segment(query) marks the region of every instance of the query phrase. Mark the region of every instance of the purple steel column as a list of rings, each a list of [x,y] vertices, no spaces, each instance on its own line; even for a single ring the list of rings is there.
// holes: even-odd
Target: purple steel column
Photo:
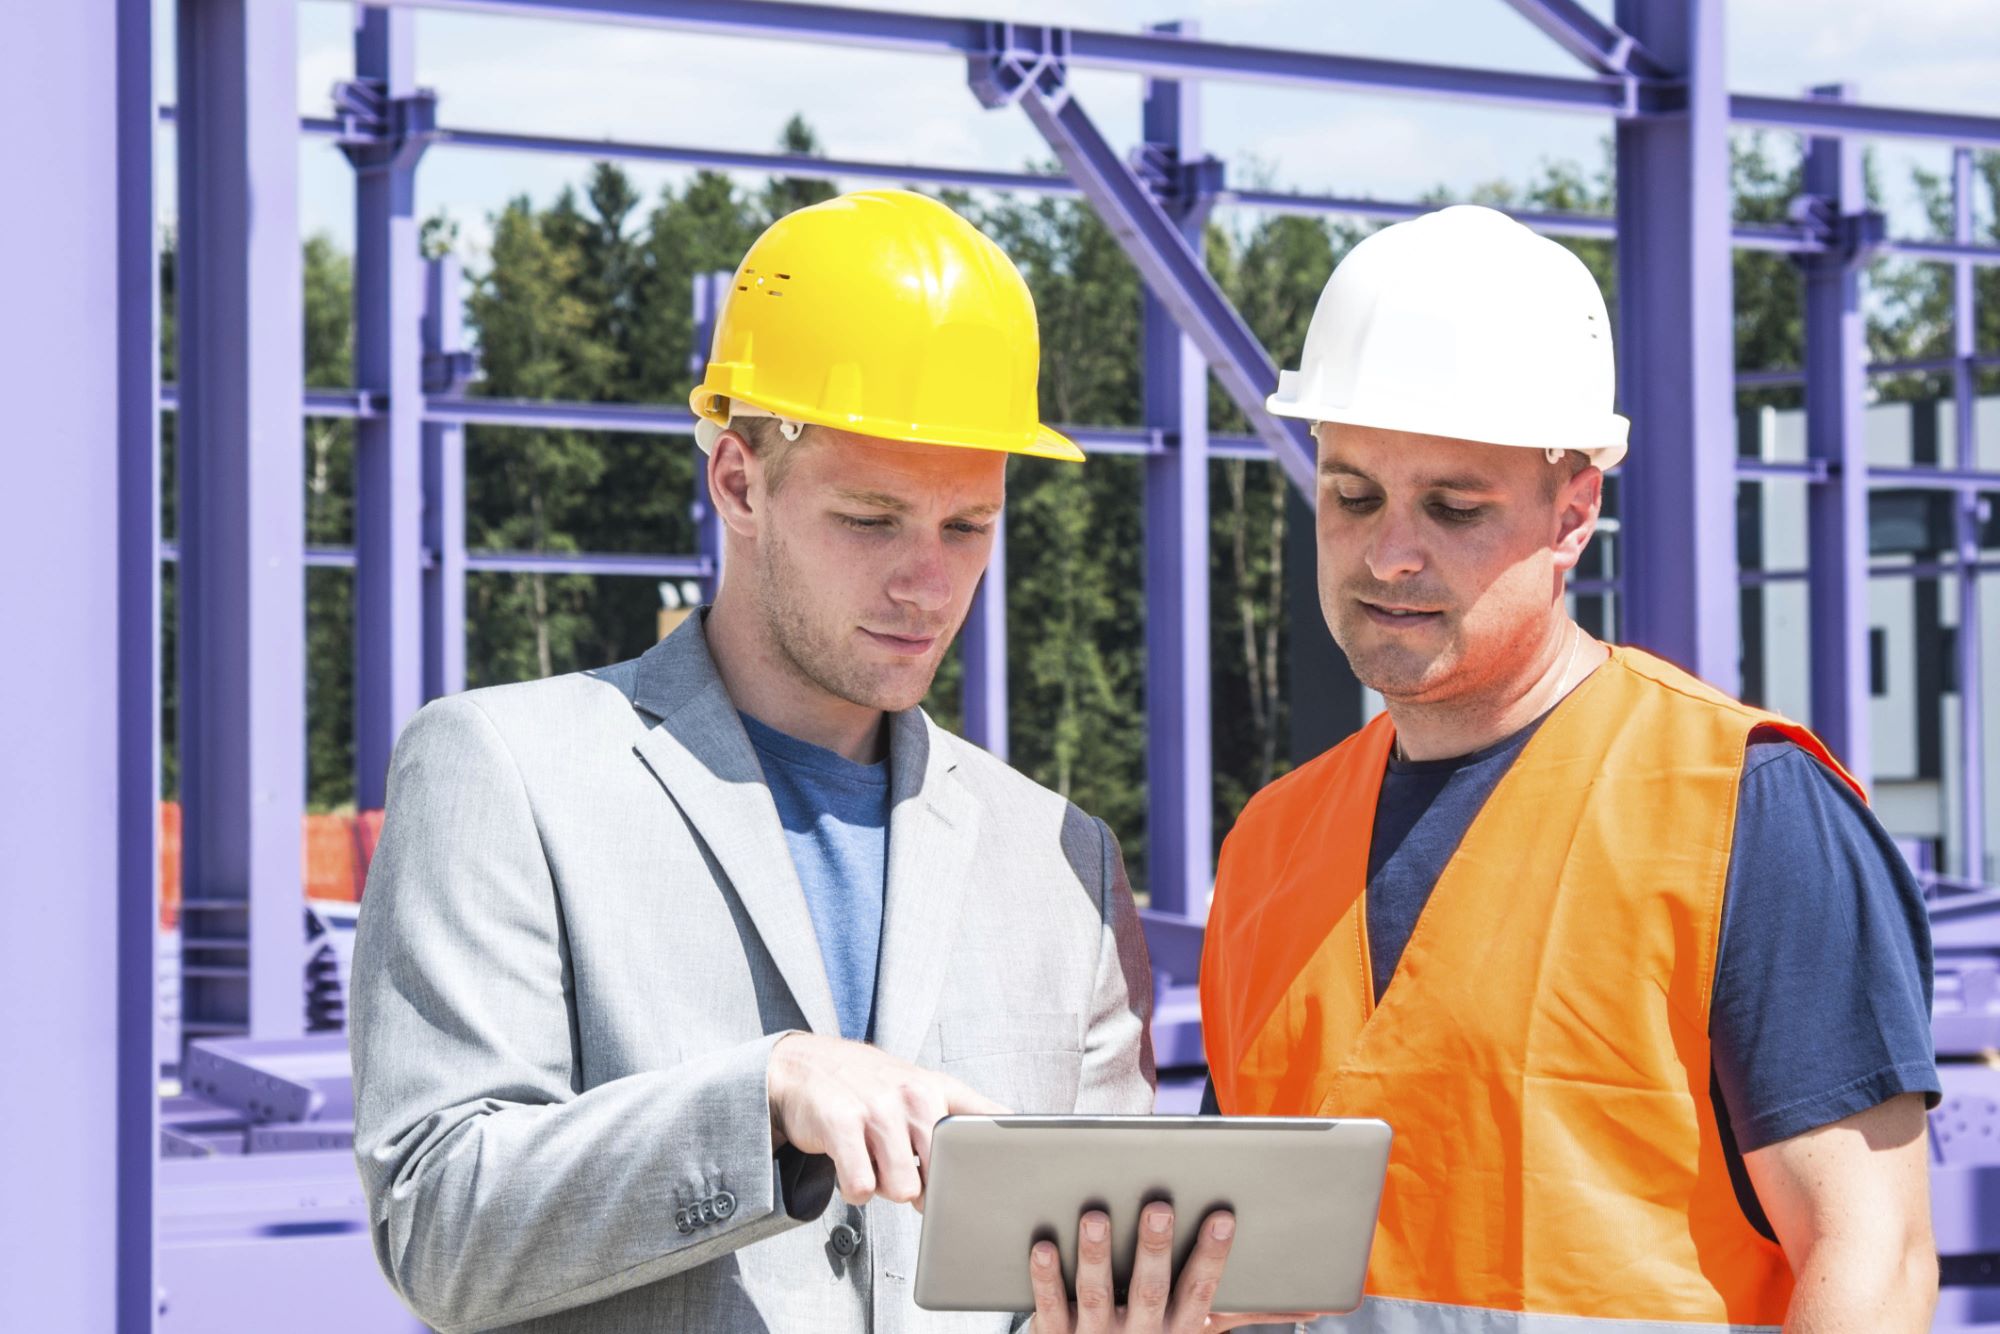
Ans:
[[[1738,688],[1740,677],[1735,522],[1735,463],[1730,165],[1721,0],[1618,0],[1615,22],[1685,82],[1685,110],[1673,115],[1624,120],[1617,125],[1618,337],[1622,405],[1632,420],[1632,450],[1623,472],[1620,543],[1626,582],[1625,639],[1662,654],[1727,691]]]
[[[1002,760],[1008,759],[1008,649],[1006,591],[1006,532],[1004,512],[995,519],[993,547],[986,570],[970,608],[961,637],[961,650],[965,669],[961,694],[965,736]]]
[[[693,347],[690,356],[690,374],[698,382],[703,377],[713,341],[717,320],[733,281],[733,271],[722,270],[693,275],[692,284]],[[705,456],[697,452],[691,511],[696,531],[696,552],[710,562],[710,572],[700,580],[704,603],[712,603],[721,582],[723,552],[721,524],[710,501],[705,472]]]
[[[1828,250],[1800,258],[1804,274],[1805,416],[1808,456],[1825,462],[1831,475],[1808,490],[1811,717],[1815,732],[1859,779],[1871,783],[1868,593],[1868,483],[1863,416],[1866,353],[1864,316],[1861,301],[1863,259],[1850,242],[1851,220],[1866,209],[1860,144],[1842,137],[1815,137],[1809,140],[1803,170],[1803,190],[1830,229]],[[1813,88],[1811,96],[1834,101],[1853,96],[1844,84]]]
[[[1212,765],[1209,591],[1208,367],[1191,338],[1184,334],[1165,305],[1149,291],[1142,294],[1144,425],[1163,432],[1172,447],[1145,459],[1145,564],[1147,676],[1148,794],[1147,882],[1153,911],[1197,918],[1203,917],[1212,880]],[[1145,84],[1141,138],[1166,173],[1169,208],[1189,249],[1201,255],[1206,210],[1174,188],[1200,153],[1198,86],[1151,78]],[[1158,25],[1151,30],[1192,37],[1197,26],[1188,22]]]
[[[302,285],[297,203],[298,139],[295,6],[254,0],[180,0],[178,81],[180,289],[179,398],[183,868],[183,1032],[292,1036],[303,1029],[301,824],[304,800]]]
[[[1961,813],[1961,873],[1967,880],[1985,881],[1985,835],[1982,617],[1979,596],[1980,532],[1986,501],[1976,493],[1961,490],[1954,498],[1959,572],[1959,616],[1955,664],[1960,697]],[[1954,265],[1953,308],[1954,342],[1954,408],[1958,468],[1967,470],[1977,466],[1975,355],[1978,346],[1973,265],[1962,259]],[[1964,246],[1974,241],[1972,151],[1961,147],[1954,152],[1954,240]]]
[[[0,1216],[0,1329],[137,1334],[152,1329],[155,1063],[153,1027],[157,785],[157,444],[151,8],[147,0],[80,0],[14,19],[9,76],[0,82],[0,118],[22,128],[7,148],[7,186],[23,204],[0,212],[0,287],[9,316],[0,323],[0,392],[7,404],[9,506],[0,533],[0,596],[10,651],[0,655],[0,827],[9,928],[0,945],[0,1067],[9,1082],[8,1140],[14,1145]]]
[[[427,421],[422,425],[424,543],[430,554],[423,571],[423,695],[428,700],[465,689],[465,636],[464,427],[457,422]],[[457,391],[464,346],[460,261],[448,255],[427,262],[423,335],[426,392]]]
[[[356,803],[363,810],[384,805],[390,755],[397,733],[422,702],[424,692],[422,523],[423,474],[421,325],[424,279],[414,207],[415,154],[395,151],[394,141],[356,160],[356,240],[354,298],[356,384],[362,391],[386,396],[386,407],[356,421],[355,576],[355,725]],[[357,80],[373,83],[384,96],[388,135],[396,135],[395,101],[414,96],[413,11],[360,6],[355,11],[354,53]]]

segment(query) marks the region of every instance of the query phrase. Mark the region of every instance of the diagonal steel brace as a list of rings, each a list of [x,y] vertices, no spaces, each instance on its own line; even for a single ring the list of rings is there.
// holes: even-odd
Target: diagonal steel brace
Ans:
[[[1154,193],[1109,144],[1062,81],[1060,65],[1044,66],[1006,89],[1006,101],[1018,102],[1113,234],[1147,286],[1201,351],[1216,377],[1310,505],[1316,493],[1316,446],[1302,423],[1270,414],[1264,403],[1277,384],[1277,368]],[[973,61],[972,81],[983,102],[994,83],[991,69]]]
[[[1631,35],[1597,17],[1576,0],[1504,0],[1513,9],[1557,43],[1600,74],[1648,80],[1668,80],[1671,76]]]

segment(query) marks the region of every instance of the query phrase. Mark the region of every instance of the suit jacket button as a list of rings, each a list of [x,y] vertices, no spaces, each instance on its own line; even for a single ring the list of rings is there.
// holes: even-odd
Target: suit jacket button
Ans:
[[[713,1207],[714,1215],[717,1220],[725,1220],[732,1216],[738,1203],[732,1193],[725,1191],[717,1193],[713,1198]]]
[[[842,1257],[852,1256],[859,1249],[861,1240],[859,1232],[853,1227],[844,1223],[833,1228],[830,1235],[829,1242],[836,1254]]]
[[[684,1208],[676,1211],[674,1218],[678,1231],[683,1234],[691,1233],[694,1229],[694,1224],[687,1209]]]

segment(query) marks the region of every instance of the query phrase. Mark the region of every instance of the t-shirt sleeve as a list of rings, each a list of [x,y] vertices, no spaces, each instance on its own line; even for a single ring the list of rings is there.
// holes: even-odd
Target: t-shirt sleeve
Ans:
[[[1909,866],[1873,814],[1834,773],[1791,742],[1758,741],[1748,749],[1739,803],[1710,1022],[1715,1077],[1740,1151],[1752,1151],[1855,1114],[1903,1093],[1922,1092],[1935,1107],[1940,1091],[1931,1037],[1932,957],[1926,906]]]

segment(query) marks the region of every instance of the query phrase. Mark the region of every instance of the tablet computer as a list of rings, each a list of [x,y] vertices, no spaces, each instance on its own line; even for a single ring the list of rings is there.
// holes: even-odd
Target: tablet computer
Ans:
[[[932,1143],[915,1288],[916,1304],[930,1310],[1026,1311],[1034,1307],[1027,1260],[1033,1243],[1047,1238],[1058,1246],[1066,1286],[1074,1293],[1077,1223],[1086,1209],[1103,1209],[1110,1218],[1114,1279],[1122,1304],[1134,1257],[1139,1210],[1158,1199],[1175,1206],[1174,1271],[1178,1274],[1204,1217],[1216,1207],[1233,1210],[1238,1228],[1212,1308],[1222,1312],[1348,1311],[1360,1303],[1391,1141],[1390,1127],[1378,1120],[1170,1116],[953,1116],[937,1124]]]

